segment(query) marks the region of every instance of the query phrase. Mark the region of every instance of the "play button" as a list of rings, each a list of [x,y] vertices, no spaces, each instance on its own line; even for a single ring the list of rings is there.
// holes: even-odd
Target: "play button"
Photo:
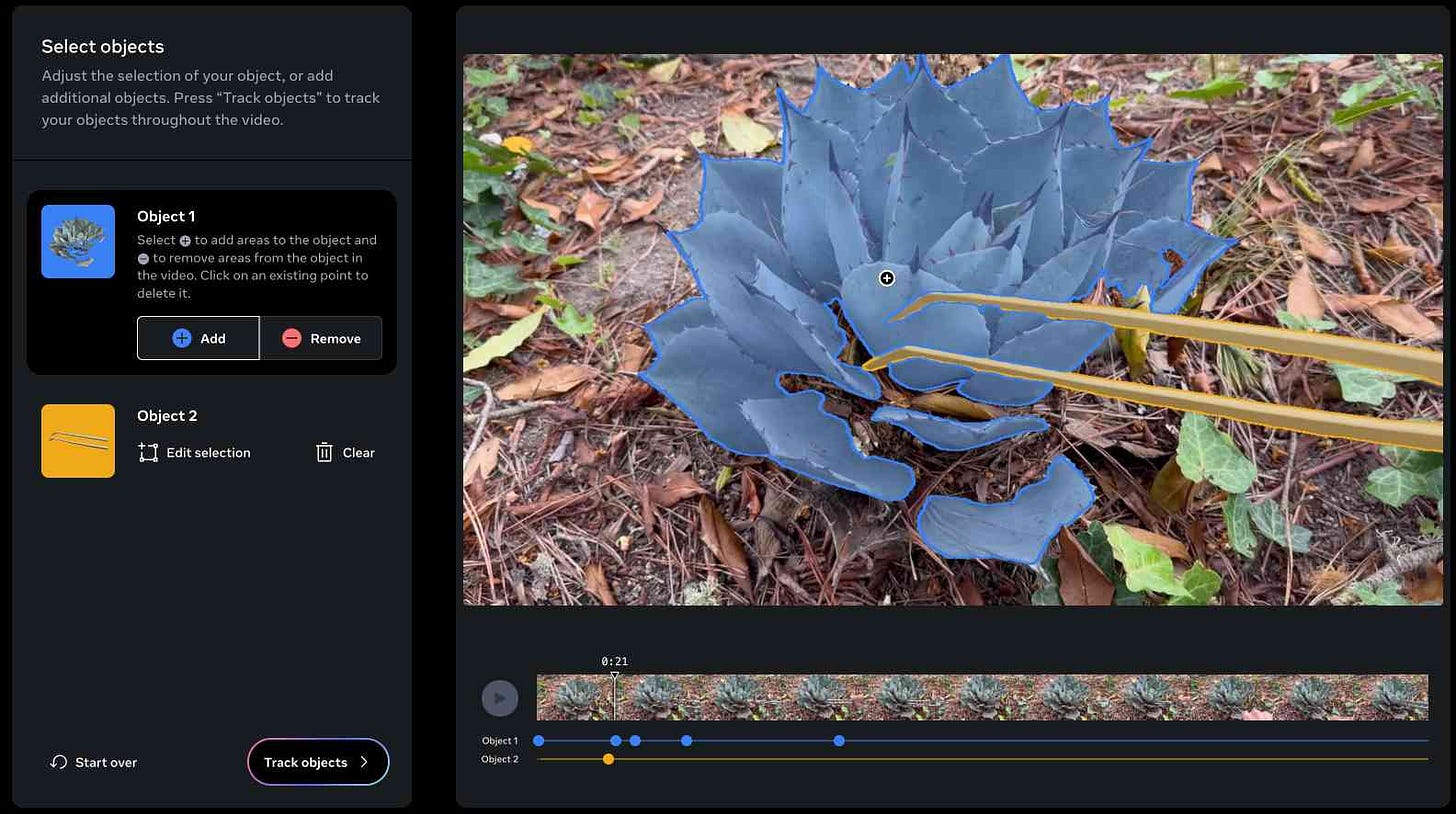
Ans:
[[[519,694],[517,688],[510,682],[503,680],[494,680],[485,685],[481,695],[482,705],[487,714],[493,717],[507,717],[516,711],[519,703]]]

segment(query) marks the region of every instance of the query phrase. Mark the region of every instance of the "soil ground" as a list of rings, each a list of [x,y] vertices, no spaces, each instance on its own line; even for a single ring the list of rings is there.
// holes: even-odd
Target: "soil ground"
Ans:
[[[1398,510],[1374,500],[1364,489],[1366,476],[1385,463],[1374,446],[1221,423],[1260,471],[1249,497],[1276,501],[1313,534],[1309,552],[1294,554],[1266,542],[1251,560],[1227,550],[1220,494],[1206,486],[1176,512],[1160,511],[1149,492],[1176,449],[1180,414],[1058,392],[1029,410],[1052,423],[1052,432],[967,453],[928,450],[897,429],[869,422],[867,407],[832,397],[867,451],[910,462],[921,485],[908,502],[888,504],[832,489],[779,469],[769,461],[735,456],[709,442],[688,418],[631,374],[650,363],[650,344],[640,326],[697,291],[691,276],[664,232],[695,222],[701,176],[694,152],[732,153],[719,125],[724,110],[741,111],[776,134],[781,124],[774,90],[804,102],[811,89],[816,62],[851,84],[865,86],[907,55],[685,55],[669,82],[610,55],[577,55],[568,67],[519,68],[519,83],[465,91],[466,99],[502,94],[509,114],[473,131],[528,138],[562,173],[530,178],[521,197],[557,207],[562,233],[543,257],[484,254],[486,261],[516,263],[527,278],[594,317],[596,329],[584,338],[571,338],[546,323],[513,354],[468,374],[494,390],[563,364],[589,367],[590,375],[574,388],[532,400],[494,401],[477,391],[466,405],[465,595],[468,604],[1029,604],[1041,578],[1032,568],[999,562],[946,561],[927,549],[914,532],[914,510],[930,492],[1002,501],[1064,453],[1093,478],[1099,498],[1073,531],[1091,522],[1127,523],[1185,542],[1191,557],[1220,572],[1222,605],[1303,605],[1334,601],[1346,588],[1403,555],[1433,544],[1420,522],[1437,519],[1436,503],[1423,497]],[[1212,73],[1207,55],[1022,55],[1025,90],[1044,106],[1112,94],[1117,135],[1126,143],[1150,139],[1148,159],[1200,159],[1194,187],[1194,221],[1240,240],[1209,272],[1201,312],[1211,317],[1275,324],[1293,278],[1307,268],[1337,333],[1442,348],[1441,336],[1412,337],[1410,320],[1441,330],[1443,309],[1443,118],[1436,111],[1412,103],[1377,112],[1343,132],[1329,124],[1341,94],[1398,66],[1422,63],[1356,54],[1330,62],[1279,63],[1279,55],[1216,57],[1216,73],[1237,72],[1252,87],[1229,99],[1174,99],[1169,93],[1199,87]],[[1330,371],[1321,364],[1261,353],[1251,355],[1260,372],[1240,376],[1233,357],[1190,342],[1183,365],[1167,366],[1167,342],[1155,336],[1148,347],[1154,383],[1367,414],[1443,420],[1441,389],[1421,383],[1398,384],[1396,396],[1379,407],[1343,403]],[[531,310],[533,292],[506,299],[468,299],[463,322],[473,343],[498,332]],[[705,513],[716,510],[737,535],[747,575],[704,541]],[[1401,591],[1415,601],[1443,601],[1443,563],[1410,571]],[[991,55],[930,55],[937,77],[948,84],[985,64]],[[620,91],[601,122],[582,123],[583,87],[602,82]],[[1350,307],[1351,298],[1379,293],[1402,303],[1416,316],[1397,324],[1379,309]],[[1094,354],[1083,371],[1104,377],[1127,377],[1123,355],[1114,346]],[[1258,70],[1293,71],[1288,86],[1260,88],[1253,78]],[[1401,68],[1408,80],[1442,95],[1441,74]],[[469,56],[467,66],[506,71],[507,56]],[[606,214],[583,210],[591,195],[606,200]],[[582,258],[563,268],[552,257]]]

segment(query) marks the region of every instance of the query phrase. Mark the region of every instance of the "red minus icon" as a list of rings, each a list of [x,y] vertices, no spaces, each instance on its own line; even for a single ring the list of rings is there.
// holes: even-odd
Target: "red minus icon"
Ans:
[[[302,342],[302,336],[300,331],[295,328],[291,327],[284,330],[281,337],[282,344],[287,348],[291,349],[299,347]]]

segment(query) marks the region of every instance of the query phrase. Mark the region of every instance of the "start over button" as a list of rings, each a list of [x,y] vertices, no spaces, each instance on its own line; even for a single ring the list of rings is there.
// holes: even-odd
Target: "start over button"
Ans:
[[[262,324],[262,358],[267,359],[280,359],[378,360],[383,356],[383,326],[381,317],[264,317]]]

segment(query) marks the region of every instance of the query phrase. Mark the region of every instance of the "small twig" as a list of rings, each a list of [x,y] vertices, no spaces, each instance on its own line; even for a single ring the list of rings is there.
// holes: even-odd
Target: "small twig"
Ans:
[[[1292,432],[1290,436],[1289,449],[1289,461],[1287,466],[1283,488],[1281,495],[1281,508],[1284,520],[1284,542],[1286,550],[1286,580],[1284,604],[1288,606],[1292,603],[1293,561],[1294,555],[1292,535],[1293,522],[1289,510],[1289,492],[1297,456],[1298,434]]]
[[[546,400],[528,401],[494,410],[489,415],[489,420],[495,420],[510,417],[555,404],[557,402]],[[465,424],[483,424],[480,420],[482,416],[477,414],[466,414],[463,418]]]
[[[1362,446],[1336,455],[1302,472],[1303,479],[1307,479],[1338,467],[1356,458],[1361,454],[1367,452],[1370,448]],[[1264,499],[1275,499],[1280,497],[1288,486],[1287,482],[1274,488],[1264,495]]]
[[[490,416],[496,400],[492,390],[484,381],[476,380],[467,380],[471,384],[482,388],[485,396],[485,402],[477,417],[477,423],[472,441],[464,454],[463,463],[468,463],[472,455],[481,442],[487,422],[488,417]]]
[[[1329,601],[1333,605],[1348,605],[1357,601],[1356,592],[1361,588],[1375,589],[1379,585],[1401,577],[1438,560],[1443,556],[1444,543],[1436,543],[1398,556],[1366,578],[1352,583]]]

